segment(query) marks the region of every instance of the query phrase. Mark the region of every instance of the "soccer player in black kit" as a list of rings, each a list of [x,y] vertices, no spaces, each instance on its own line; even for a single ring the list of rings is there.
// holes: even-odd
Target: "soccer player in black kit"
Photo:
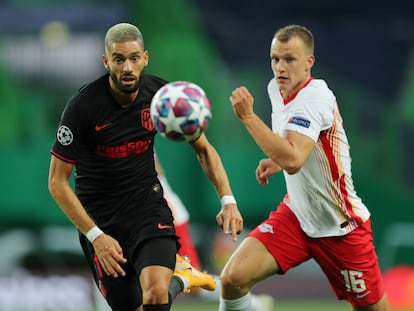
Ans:
[[[179,237],[176,236],[171,211],[163,197],[163,190],[158,179],[154,164],[154,137],[156,133],[150,117],[150,103],[157,90],[167,82],[154,76],[143,73],[148,63],[148,51],[144,50],[144,43],[142,35],[138,28],[128,23],[121,23],[109,28],[105,38],[105,53],[102,57],[107,74],[84,86],[69,100],[62,114],[55,141],[52,147],[48,184],[51,195],[62,210],[79,230],[80,242],[96,282],[111,308],[117,311],[169,311],[172,301],[179,292],[195,286],[214,291],[215,285],[213,278],[193,268],[179,257],[176,264],[176,254],[179,247]],[[191,144],[206,175],[214,186],[221,201],[222,207],[216,218],[225,233],[232,235],[235,241],[243,226],[243,221],[238,209],[222,162],[215,149],[203,134]],[[69,179],[75,169],[75,191],[70,187]]]

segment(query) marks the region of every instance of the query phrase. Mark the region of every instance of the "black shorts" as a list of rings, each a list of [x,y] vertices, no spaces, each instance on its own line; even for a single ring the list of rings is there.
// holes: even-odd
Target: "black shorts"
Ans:
[[[112,309],[112,310],[117,311],[134,310],[142,305],[142,291],[139,280],[139,276],[142,269],[147,266],[156,265],[164,266],[174,270],[176,259],[176,254],[179,248],[179,244],[174,236],[164,236],[148,239],[139,244],[133,256],[133,261],[128,260],[122,267],[126,271],[126,276],[115,278],[105,275],[104,271],[95,255],[93,245],[80,233],[80,242],[95,280],[96,284]]]

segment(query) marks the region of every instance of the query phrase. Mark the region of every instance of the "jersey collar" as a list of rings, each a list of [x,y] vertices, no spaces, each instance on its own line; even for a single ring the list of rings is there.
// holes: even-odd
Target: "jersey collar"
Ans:
[[[307,86],[314,78],[312,77],[310,77],[307,81],[303,86],[303,87],[296,92],[291,95],[285,99],[283,99],[284,106],[288,104],[295,99],[295,98],[300,91],[301,90]]]

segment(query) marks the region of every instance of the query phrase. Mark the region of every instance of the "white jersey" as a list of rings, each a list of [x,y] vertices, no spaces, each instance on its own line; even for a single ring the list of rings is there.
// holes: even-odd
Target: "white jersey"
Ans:
[[[351,175],[351,161],[348,141],[343,127],[342,120],[334,95],[323,80],[311,79],[298,93],[286,100],[282,98],[275,79],[271,79],[268,85],[268,91],[272,106],[272,131],[286,138],[286,131],[294,131],[309,137],[315,142],[314,148],[306,162],[296,174],[290,175],[284,171],[287,190],[286,203],[297,217],[303,231],[310,237],[342,236],[354,230],[359,224],[369,219],[370,213],[355,192]]]

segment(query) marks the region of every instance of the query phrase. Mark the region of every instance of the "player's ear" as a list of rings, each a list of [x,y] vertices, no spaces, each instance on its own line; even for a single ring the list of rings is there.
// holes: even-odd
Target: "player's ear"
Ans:
[[[307,59],[305,67],[305,71],[309,71],[311,69],[315,62],[315,58],[314,55],[310,55]]]
[[[108,59],[106,55],[104,53],[102,56],[102,61],[104,66],[107,71],[109,71]]]
[[[145,61],[144,66],[146,67],[148,65],[149,61],[149,54],[147,49],[144,53],[144,57]]]

